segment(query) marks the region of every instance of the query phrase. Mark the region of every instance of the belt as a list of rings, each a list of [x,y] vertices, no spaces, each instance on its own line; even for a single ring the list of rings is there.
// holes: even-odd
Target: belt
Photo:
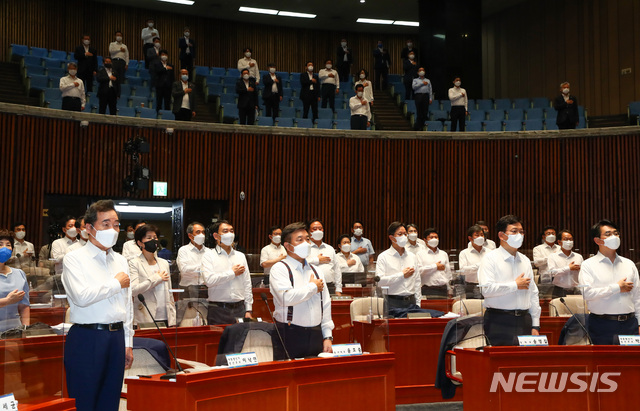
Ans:
[[[351,116],[354,117],[363,117],[367,118],[367,116],[365,115],[359,114],[355,114]]]
[[[123,322],[115,322],[117,323],[103,324],[96,323],[90,324],[75,324],[79,326],[79,327],[91,329],[103,331],[118,331],[123,329]]]
[[[112,58],[112,61],[125,61],[124,59],[120,58]]]
[[[390,299],[402,301],[415,301],[415,296],[413,295],[404,296],[400,295],[388,295],[389,300]]]
[[[81,98],[80,97],[70,96],[64,96],[63,99],[74,99],[81,100]]]
[[[634,313],[624,314],[618,314],[614,315],[606,314],[597,314],[591,313],[593,316],[604,319],[614,321],[623,322],[634,317]]]
[[[507,314],[518,317],[519,316],[523,316],[529,313],[529,311],[527,310],[506,310],[494,308],[488,308],[485,310],[501,313]]]
[[[224,308],[235,309],[241,306],[244,306],[244,301],[232,302],[217,302],[209,301],[210,304],[213,304],[219,307]]]

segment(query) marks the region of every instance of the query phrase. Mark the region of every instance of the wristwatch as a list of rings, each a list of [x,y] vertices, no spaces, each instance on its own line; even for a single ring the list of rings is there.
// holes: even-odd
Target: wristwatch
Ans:
[[[325,337],[324,340],[331,340],[329,341],[333,342],[333,337],[331,336],[327,337]]]

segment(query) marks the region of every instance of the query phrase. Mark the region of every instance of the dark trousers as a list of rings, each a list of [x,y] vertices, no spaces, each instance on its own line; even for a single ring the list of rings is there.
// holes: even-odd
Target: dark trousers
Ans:
[[[209,301],[207,317],[208,325],[233,324],[237,323],[237,318],[244,318],[246,312],[244,302],[242,302],[234,307],[224,307],[217,305],[217,303]]]
[[[194,66],[193,56],[192,58],[191,54],[180,59],[180,63],[181,69],[185,69],[188,70],[189,76],[191,77]]]
[[[374,72],[374,81],[377,90],[382,90],[386,89],[388,82],[388,68],[384,68],[375,69]]]
[[[83,81],[85,89],[85,93],[89,93],[93,91],[93,72],[91,71],[87,71],[89,72],[77,73],[77,77],[81,79]]]
[[[276,322],[278,328],[282,337],[286,349],[289,355],[292,359],[316,356],[323,351],[323,338],[321,326],[311,327],[303,327],[291,324]]]
[[[82,111],[82,102],[80,98],[76,97],[63,97],[62,102],[62,110],[73,111]]]
[[[280,96],[276,94],[264,99],[265,107],[265,116],[270,117],[274,120],[279,116],[279,112]]]
[[[564,122],[566,123],[557,124],[558,128],[558,129],[562,130],[567,129],[574,129],[576,128],[576,124],[572,122]]]
[[[517,336],[522,335],[531,335],[532,329],[532,320],[529,313],[518,316],[508,312],[486,308],[484,319],[484,332],[492,346],[505,346],[518,345]]]
[[[416,118],[414,126],[414,131],[421,131],[424,127],[425,121],[428,121],[429,101],[430,95],[426,93],[418,93],[414,95],[416,108]]]
[[[312,120],[315,121],[318,117],[318,102],[317,98],[313,97],[302,100],[304,101],[303,102],[303,118],[308,118],[309,107],[312,111]]]
[[[402,296],[388,295],[388,304],[389,310],[394,309],[402,309],[413,308],[416,306],[415,295],[407,296]]]
[[[367,116],[363,115],[352,115],[351,118],[351,129],[354,130],[367,130],[367,124],[368,120]]]
[[[350,71],[351,65],[346,62],[342,62],[338,65],[337,69],[339,77],[342,83],[343,82],[351,82],[351,76]]]
[[[239,124],[244,125],[254,125],[255,121],[255,107],[251,106],[253,107],[245,108],[238,107],[239,115]]]
[[[451,123],[451,131],[456,131],[458,124],[460,131],[465,131],[465,121],[466,111],[464,106],[452,106],[450,111]]]
[[[162,109],[167,110],[171,110],[171,86],[167,87],[156,87],[156,112]]]
[[[148,50],[154,47],[153,43],[145,43],[143,46],[143,52],[145,63],[145,68],[148,69],[149,69],[149,58],[147,54]]]
[[[124,83],[126,70],[125,69],[126,64],[125,60],[118,58],[116,59],[112,59],[112,67],[118,83],[120,84]]]
[[[479,288],[477,283],[466,283],[465,286],[465,290],[466,298],[469,299],[483,299],[482,294],[480,288]]]
[[[109,108],[109,115],[116,115],[117,107],[117,98],[116,94],[115,87],[109,87],[107,91],[107,95],[103,95],[99,96],[99,114],[106,114],[106,109],[108,105]]]
[[[405,79],[404,81],[405,91],[405,100],[411,100],[413,97],[414,93],[412,87],[412,82],[411,78],[410,80]]]
[[[64,349],[64,362],[66,374],[66,380],[69,397],[76,399],[76,409],[80,411],[110,411],[117,410],[119,406],[125,363],[125,350],[124,331],[106,331],[89,329],[74,325],[69,331]]]
[[[448,299],[448,289],[446,285],[440,286],[430,286],[422,285],[421,290],[422,295],[424,295],[429,299]]]
[[[638,322],[636,318],[633,314],[625,321],[618,321],[599,317],[593,314],[589,314],[588,325],[588,330],[594,345],[612,345],[617,344],[617,335],[639,335]]]
[[[335,112],[335,101],[336,85],[330,84],[322,84],[321,91],[322,102],[321,105],[322,109],[327,107],[327,102],[329,103],[329,107]]]
[[[177,112],[174,112],[175,120],[178,121],[191,121],[192,117],[192,111],[188,109],[182,108]]]

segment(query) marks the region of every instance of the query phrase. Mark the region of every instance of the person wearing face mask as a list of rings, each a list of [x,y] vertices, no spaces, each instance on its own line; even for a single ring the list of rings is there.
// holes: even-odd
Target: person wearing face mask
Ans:
[[[168,326],[176,326],[176,312],[175,303],[171,291],[170,271],[169,262],[157,256],[159,244],[157,227],[153,225],[143,225],[136,230],[135,235],[136,243],[141,251],[139,255],[129,261],[129,270],[131,291],[133,299],[134,311],[134,324],[152,323],[154,317],[157,322],[163,321]],[[140,294],[144,295],[146,304],[153,316],[152,318],[137,297]]]
[[[333,67],[333,61],[329,58],[325,63],[325,68],[321,69],[318,74],[321,84],[321,88],[322,108],[326,108],[328,103],[333,112],[335,112],[335,95],[339,94],[340,80],[339,74]]]
[[[192,93],[195,89],[195,85],[192,82],[188,81],[189,77],[187,70],[183,69],[180,72],[180,80],[173,83],[172,91],[173,101],[173,106],[172,111],[177,121],[189,121],[196,116],[196,104],[195,97],[192,97]]]
[[[478,280],[482,288],[486,310],[484,320],[484,332],[492,346],[518,345],[517,335],[539,335],[541,307],[540,309],[538,288],[535,283],[530,259],[518,251],[524,241],[524,231],[520,218],[514,215],[506,215],[497,222],[496,227],[500,241],[500,247],[486,254],[480,266],[478,273]]]
[[[451,123],[451,131],[455,132],[458,127],[460,131],[465,131],[465,118],[468,113],[468,97],[465,89],[461,88],[461,80],[459,77],[455,77],[453,81],[453,87],[449,89],[448,96],[451,102],[451,109],[450,113]]]
[[[254,125],[255,121],[255,114],[258,107],[258,95],[256,79],[250,75],[250,70],[245,68],[241,72],[241,77],[236,82],[236,92],[238,95],[238,99],[237,106],[239,114],[239,124],[244,125]]]
[[[275,63],[268,63],[268,73],[263,74],[262,82],[264,87],[262,95],[266,110],[265,115],[272,118],[272,119],[275,126],[276,119],[279,115],[279,105],[283,98],[283,92],[282,79],[276,72],[276,67]]]
[[[355,86],[356,95],[350,98],[349,105],[351,112],[351,130],[367,130],[371,123],[371,111],[369,103],[364,96],[364,87],[361,83]]]
[[[242,50],[244,57],[238,60],[237,67],[240,72],[244,69],[248,69],[250,76],[254,78],[258,85],[260,81],[260,76],[257,61],[252,58],[252,48],[246,47]]]
[[[541,236],[542,243],[533,248],[533,263],[538,268],[539,282],[541,284],[546,284],[551,283],[552,279],[548,269],[547,261],[549,256],[561,251],[561,247],[556,242],[556,228],[550,225],[543,228]]]
[[[86,225],[84,220],[84,216],[79,220],[79,224],[77,226],[79,230],[79,237],[77,241],[69,247],[68,252],[70,252],[82,247],[85,246],[89,239],[89,235],[86,229]]]
[[[405,100],[409,100],[413,99],[413,80],[418,77],[418,65],[415,57],[415,53],[411,51],[403,60],[403,81],[405,88]]]
[[[154,39],[159,36],[159,31],[155,28],[155,24],[154,19],[150,18],[146,20],[146,25],[142,30],[141,37],[143,41],[143,54],[145,61],[145,68],[149,69],[150,63],[148,55],[148,51],[154,47]]]
[[[286,348],[289,358],[302,358],[317,355],[322,352],[332,352],[332,332],[334,325],[331,315],[331,298],[324,281],[324,277],[322,272],[306,261],[310,251],[309,234],[304,223],[298,222],[287,225],[282,232],[282,241],[288,256],[283,260],[273,265],[270,274],[270,292],[273,296],[274,310],[273,314]]]
[[[77,62],[77,77],[81,79],[85,86],[85,91],[87,94],[93,92],[93,79],[98,69],[97,51],[91,44],[90,35],[84,34],[82,40],[82,44],[76,47],[74,54],[74,58]]]
[[[262,248],[260,255],[260,265],[264,270],[264,283],[268,285],[269,283],[269,276],[271,268],[274,264],[284,259],[287,255],[286,251],[281,242],[282,229],[277,225],[270,228],[268,234],[270,242],[269,244]]]
[[[205,241],[205,229],[204,225],[198,222],[193,222],[188,225],[186,230],[189,243],[179,248],[176,260],[180,275],[180,287],[184,289],[188,297],[193,298],[207,298],[204,296],[199,296],[200,292],[200,286],[204,284],[204,280],[201,271],[202,258],[209,249],[204,245]]]
[[[570,94],[570,82],[563,82],[560,86],[560,90],[561,94],[554,99],[554,107],[557,113],[556,123],[559,129],[575,129],[579,122],[578,101],[576,97]]]
[[[420,67],[417,72],[418,77],[413,79],[412,86],[415,100],[416,110],[416,118],[414,128],[415,131],[423,130],[425,122],[428,118],[429,106],[433,100],[433,89],[430,80],[425,77],[425,71],[424,67]]]
[[[110,57],[104,57],[104,66],[98,72],[96,77],[99,85],[97,94],[99,101],[99,114],[105,114],[108,106],[110,115],[116,115],[117,111],[117,100],[120,93],[120,82],[117,76],[119,75],[113,67],[112,61]]]
[[[414,43],[412,39],[408,39],[406,43],[406,47],[403,48],[401,52],[401,59],[407,59],[410,54],[413,53],[416,57],[417,59],[418,54],[418,50],[414,47]]]
[[[185,69],[189,72],[187,73],[192,73],[194,67],[194,63],[196,56],[196,45],[191,35],[191,30],[189,27],[185,27],[183,32],[183,36],[179,40],[179,44],[180,54],[179,52],[180,68]]]
[[[558,298],[573,294],[579,294],[579,291],[575,288],[578,284],[578,279],[581,266],[583,262],[583,256],[573,251],[574,243],[573,235],[569,230],[565,229],[558,233],[558,244],[560,247],[560,251],[553,254],[549,255],[547,262],[548,271],[553,278],[552,282],[554,286],[552,293],[552,298]]]
[[[591,227],[589,235],[598,247],[598,254],[584,261],[579,272],[579,284],[584,286],[583,295],[590,312],[587,326],[593,345],[617,345],[617,335],[638,335],[640,330],[638,324],[640,320],[640,281],[636,265],[630,260],[617,254],[621,242],[619,228],[614,222],[607,220],[601,220]]]
[[[470,227],[467,233],[469,241],[471,245],[460,252],[459,257],[459,267],[465,277],[465,288],[466,298],[473,299],[478,299],[482,298],[480,290],[478,287],[478,271],[484,257],[491,249],[485,246],[486,242],[484,232],[481,226],[476,224]]]
[[[489,230],[488,226],[486,222],[482,220],[478,220],[475,224],[481,227],[483,231],[485,240],[484,241],[484,247],[485,247],[490,250],[496,249],[496,243],[492,240],[488,237],[490,237]],[[471,241],[469,241],[467,247],[471,249],[472,245]]]
[[[208,310],[207,323],[211,325],[236,323],[238,318],[252,318],[252,310],[253,298],[250,274],[246,258],[244,254],[232,248],[235,238],[234,228],[227,220],[218,220],[211,229],[217,246],[205,254],[202,259],[202,270],[204,282],[208,288]]]
[[[157,37],[153,39],[153,47],[147,50],[147,63],[149,72],[151,80],[149,83],[150,89],[152,92],[156,84],[156,70],[155,63],[161,61],[161,40]]]
[[[427,228],[423,234],[423,238],[426,243],[426,248],[420,251],[416,254],[418,270],[421,280],[421,293],[429,299],[444,299],[448,298],[449,290],[449,284],[452,278],[448,254],[444,251],[438,248],[439,242],[439,232],[434,228]]]
[[[388,50],[384,48],[382,40],[379,40],[376,48],[373,52],[374,60],[374,81],[376,84],[376,89],[381,90],[386,89],[388,82],[388,76],[390,64],[391,64]]]
[[[160,50],[160,59],[153,62],[151,68],[152,78],[155,78],[156,100],[157,98],[156,109],[157,112],[162,109],[167,110],[171,110],[171,100],[172,86],[175,78],[173,64],[168,61],[168,51],[163,49],[164,50]]]
[[[426,244],[419,236],[418,226],[412,223],[406,225],[407,234],[408,242],[404,249],[415,254],[424,249],[426,249]]]
[[[388,287],[389,309],[399,309],[420,308],[421,292],[421,282],[416,257],[413,253],[406,251],[405,247],[407,243],[407,233],[405,225],[399,222],[392,222],[387,230],[387,234],[391,243],[391,247],[380,254],[376,262],[376,274],[380,279],[379,286],[384,287]]]
[[[15,222],[13,226],[14,228],[14,237],[15,239],[12,250],[12,258],[16,260],[11,264],[17,268],[21,268],[22,264],[30,264],[35,256],[35,249],[33,244],[25,240],[26,232],[25,224],[22,222]]]
[[[146,221],[141,220],[137,221],[133,227],[127,227],[127,241],[123,244],[122,251],[122,255],[128,260],[136,257],[140,254],[140,250],[138,246],[135,241],[135,231],[141,226],[146,224]]]
[[[358,81],[356,81],[354,88],[359,84],[363,85],[364,89],[363,97],[368,101],[370,106],[373,106],[374,97],[373,94],[373,87],[371,82],[368,78],[368,72],[364,69],[359,70]]]
[[[324,224],[317,218],[311,219],[308,225],[308,230],[311,236],[311,249],[306,261],[317,269],[316,270],[322,273],[327,287],[330,294],[342,295],[342,273],[338,264],[336,257],[335,249],[323,241],[324,237]]]
[[[77,76],[77,65],[73,61],[67,64],[68,71],[68,75],[60,79],[59,84],[59,88],[61,92],[62,100],[62,110],[75,111],[81,111],[85,109],[86,98],[84,82],[79,78]]]
[[[313,72],[314,69],[313,62],[308,61],[306,65],[306,71],[301,74],[300,79],[301,85],[300,98],[303,103],[303,118],[308,118],[309,107],[312,111],[312,119],[313,123],[318,117],[318,101],[320,100],[319,95],[319,80],[318,75]]]
[[[116,40],[109,44],[109,52],[112,62],[112,66],[115,73],[116,80],[120,85],[124,82],[126,70],[128,69],[129,61],[129,51],[127,45],[123,43],[122,31],[118,30],[114,34]],[[118,98],[121,96],[118,92]]]
[[[363,236],[364,230],[362,222],[357,220],[353,224],[351,230],[353,234],[351,238],[352,249],[352,253],[359,257],[365,269],[373,262],[373,256],[375,252],[371,241]]]
[[[76,218],[69,216],[67,216],[62,227],[63,237],[56,240],[52,243],[51,250],[51,257],[55,262],[55,274],[62,274],[63,264],[63,259],[68,252],[70,246],[77,242],[78,231],[76,225]]]
[[[112,250],[118,239],[119,219],[113,200],[100,200],[90,205],[85,215],[86,228],[89,235],[89,241],[85,246],[71,252],[65,257],[62,278],[69,305],[70,322],[74,324],[69,330],[64,348],[64,362],[68,396],[74,398],[77,410],[118,409],[125,368],[130,368],[133,362],[133,312],[128,263],[124,257]]]
[[[14,268],[10,267],[6,264],[12,255],[13,233],[5,229],[0,229],[0,332],[30,324],[29,286],[25,272],[18,268]]]
[[[347,46],[347,40],[343,37],[340,44],[337,48],[337,55],[336,64],[339,76],[343,81],[350,81],[351,77],[351,66],[353,63],[352,49]]]
[[[349,235],[343,234],[338,239],[337,243],[338,251],[336,254],[336,260],[342,273],[364,273],[364,268],[359,257],[351,252],[351,241]]]

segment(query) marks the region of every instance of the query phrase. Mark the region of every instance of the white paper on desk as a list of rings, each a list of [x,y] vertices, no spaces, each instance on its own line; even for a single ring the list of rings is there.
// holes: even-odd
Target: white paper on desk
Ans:
[[[438,318],[456,318],[460,317],[460,315],[452,312],[448,312],[448,313]]]
[[[61,335],[64,333],[65,336],[69,331],[69,329],[74,325],[71,323],[60,323],[60,324],[52,326],[50,327],[57,333],[55,334]]]

